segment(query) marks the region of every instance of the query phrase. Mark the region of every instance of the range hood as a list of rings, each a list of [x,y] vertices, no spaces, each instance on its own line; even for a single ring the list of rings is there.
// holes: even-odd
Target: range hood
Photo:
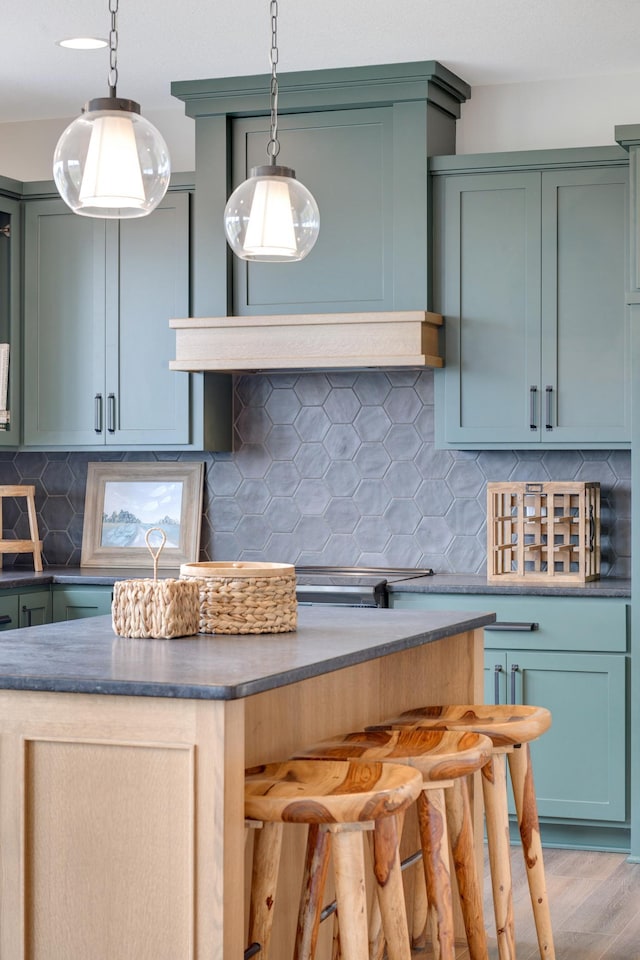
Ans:
[[[442,315],[424,311],[396,311],[390,312],[283,315],[172,319],[169,324],[176,332],[176,359],[169,362],[171,370],[191,372],[210,371],[240,372],[317,370],[375,368],[419,368],[444,366],[438,347],[438,331],[442,323]]]

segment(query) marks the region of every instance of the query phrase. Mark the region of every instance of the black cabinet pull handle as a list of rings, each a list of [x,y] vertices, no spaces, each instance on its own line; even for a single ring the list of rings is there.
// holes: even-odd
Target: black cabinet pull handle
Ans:
[[[513,706],[516,702],[516,674],[519,670],[519,665],[514,663],[511,667],[510,676],[510,702]]]
[[[7,615],[0,615],[0,626],[4,626],[9,624],[13,622],[11,616]]]
[[[537,386],[533,385],[530,388],[530,429],[533,431],[537,430],[536,415]]]
[[[103,428],[103,401],[102,394],[99,393],[94,396],[94,429],[96,433],[101,433]]]
[[[109,393],[107,397],[107,431],[114,434],[116,429],[115,422],[115,394]]]
[[[539,623],[535,622],[519,622],[498,621],[484,626],[484,631],[508,631],[531,632],[539,629]]]
[[[500,674],[503,672],[503,668],[501,664],[494,664],[494,703],[499,705],[500,699]]]
[[[545,387],[546,399],[546,422],[545,427],[547,431],[553,430],[552,417],[552,398],[553,388],[550,384]]]

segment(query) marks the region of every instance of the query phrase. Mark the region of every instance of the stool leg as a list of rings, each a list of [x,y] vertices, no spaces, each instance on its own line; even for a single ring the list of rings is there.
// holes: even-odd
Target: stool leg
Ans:
[[[399,853],[399,833],[397,821],[393,815],[375,821],[373,844],[373,860],[374,874],[377,884],[377,897],[379,904],[389,960],[411,960],[411,951]]]
[[[340,956],[347,960],[363,960],[368,954],[367,908],[366,899],[363,839],[361,827],[333,825],[329,828],[332,834],[332,846],[339,927],[339,942]]]
[[[377,894],[372,900],[369,921],[369,960],[383,960],[385,945],[385,933],[380,905],[380,899]],[[375,872],[376,866],[376,835],[375,830],[369,834],[370,838],[371,854]],[[404,820],[404,811],[401,811],[396,817],[398,845],[402,836]]]
[[[515,943],[513,917],[512,882],[510,860],[510,850],[506,782],[506,765],[504,756],[494,754],[489,762],[481,770],[489,856],[499,959],[504,960],[515,960]]]
[[[467,780],[459,777],[450,788],[445,791],[445,798],[448,828],[453,862],[456,874],[461,907],[469,951],[471,960],[488,960],[488,946],[484,920],[483,897],[476,867],[476,857]]]
[[[252,881],[249,918],[249,944],[258,942],[261,946],[260,958],[268,960],[270,936],[272,931],[273,917],[283,832],[283,824],[279,822],[265,822],[262,828],[256,831],[253,859]]]
[[[323,899],[328,869],[330,848],[330,834],[317,824],[310,824],[308,833],[305,863],[294,954],[294,960],[314,960],[321,914],[323,907]]]
[[[417,802],[429,912],[433,937],[434,960],[454,960],[455,944],[447,830],[444,793],[443,789],[436,788],[421,792]]]
[[[545,877],[542,849],[529,745],[525,743],[508,754],[508,758],[525,864],[538,941],[540,956],[544,960],[555,960],[555,953]]]
[[[423,864],[418,863],[415,869],[413,892],[412,915],[412,948],[416,950],[426,950],[428,935],[428,905]]]

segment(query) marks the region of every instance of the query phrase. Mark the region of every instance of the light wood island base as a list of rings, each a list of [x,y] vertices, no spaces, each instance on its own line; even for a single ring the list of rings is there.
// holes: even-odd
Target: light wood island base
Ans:
[[[319,739],[345,732],[424,703],[482,702],[482,632],[479,628],[235,700],[109,695],[0,689],[0,957],[11,960],[241,960],[244,948],[245,855],[243,804],[243,773],[245,765],[282,759]],[[297,909],[303,830],[292,827],[293,842],[288,845],[273,944],[273,956],[289,957]]]

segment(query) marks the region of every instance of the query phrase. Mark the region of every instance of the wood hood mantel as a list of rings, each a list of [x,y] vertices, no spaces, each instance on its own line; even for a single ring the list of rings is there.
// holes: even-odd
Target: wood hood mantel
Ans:
[[[395,311],[389,312],[253,316],[172,319],[169,324],[176,332],[176,359],[169,362],[172,370],[194,372],[203,371],[251,372],[267,370],[286,370],[382,368],[419,368],[444,366],[438,347],[438,330],[442,323],[442,315],[424,311]]]

